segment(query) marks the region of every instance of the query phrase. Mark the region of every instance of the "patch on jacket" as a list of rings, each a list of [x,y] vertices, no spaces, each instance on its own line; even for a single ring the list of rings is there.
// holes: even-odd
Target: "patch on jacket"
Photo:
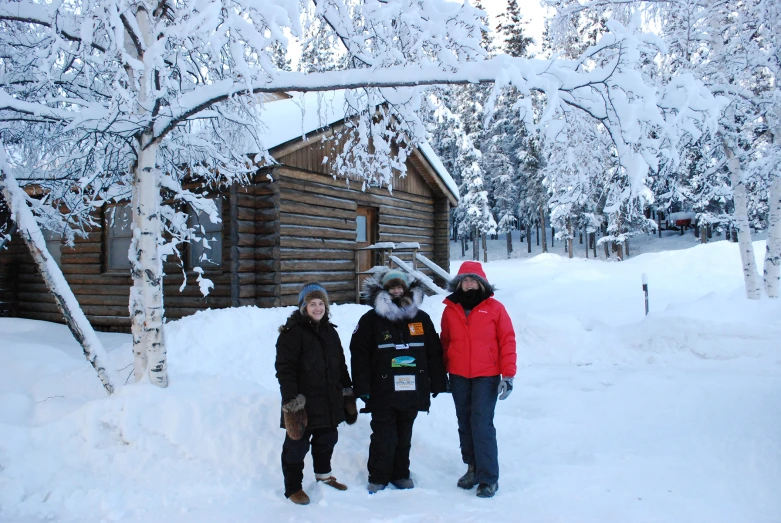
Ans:
[[[395,368],[404,367],[416,367],[415,357],[409,356],[400,356],[392,359],[391,366]]]
[[[415,322],[417,323],[412,323],[408,324],[410,335],[416,336],[417,335],[422,335],[424,334],[424,330],[423,325],[421,322]]]
[[[392,340],[392,336],[390,332],[389,331],[385,331],[381,333],[382,339],[382,341]]]

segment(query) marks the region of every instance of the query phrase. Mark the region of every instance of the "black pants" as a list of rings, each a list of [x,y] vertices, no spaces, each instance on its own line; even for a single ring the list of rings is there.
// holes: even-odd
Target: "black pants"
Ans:
[[[325,428],[321,429],[306,430],[301,440],[292,440],[286,434],[282,452],[281,460],[285,486],[285,496],[288,497],[302,489],[304,459],[309,450],[311,440],[314,474],[326,474],[331,472],[331,459],[334,448],[338,440],[338,433],[336,428]]]
[[[392,480],[404,479],[409,478],[411,440],[414,422],[418,413],[416,410],[384,409],[372,412],[371,427],[372,431],[368,463],[369,479],[370,483],[386,485]]]

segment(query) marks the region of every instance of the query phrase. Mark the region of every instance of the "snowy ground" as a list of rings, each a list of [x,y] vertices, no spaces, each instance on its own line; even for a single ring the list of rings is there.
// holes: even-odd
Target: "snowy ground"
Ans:
[[[497,407],[501,470],[500,491],[495,499],[483,500],[454,486],[462,471],[453,405],[447,394],[434,399],[431,414],[418,417],[413,440],[412,468],[417,487],[410,491],[387,490],[371,497],[365,491],[369,425],[365,415],[352,427],[342,427],[333,462],[335,475],[350,486],[344,493],[316,485],[308,464],[304,486],[314,502],[309,507],[297,507],[283,498],[279,454],[284,432],[279,427],[279,395],[273,368],[275,331],[292,309],[243,309],[205,312],[168,325],[171,386],[163,391],[150,385],[126,385],[109,399],[64,326],[4,317],[0,325],[0,521],[129,522],[384,521],[409,522],[691,522],[758,523],[781,522],[781,304],[771,301],[749,302],[744,298],[737,245],[721,241],[686,249],[637,255],[622,263],[563,258],[555,254],[492,262],[486,266],[489,279],[499,286],[497,297],[507,305],[518,333],[519,371],[513,395]],[[131,355],[128,335],[103,334],[117,381],[124,381],[130,372]],[[332,311],[345,345],[364,306],[341,304]],[[641,273],[649,274],[652,314],[644,318]],[[425,305],[437,324],[443,307],[438,299],[428,299]],[[501,252],[504,240],[497,240],[490,252]],[[649,239],[647,252],[661,249]],[[755,243],[759,255],[765,243]]]

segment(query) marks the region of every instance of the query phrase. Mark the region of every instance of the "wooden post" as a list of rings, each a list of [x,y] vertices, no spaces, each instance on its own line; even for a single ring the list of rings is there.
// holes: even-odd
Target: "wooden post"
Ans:
[[[355,272],[356,272],[355,277],[355,303],[360,303],[360,286],[359,263],[359,251],[357,248],[354,252]]]
[[[231,288],[231,307],[239,307],[239,295],[240,291],[239,274],[239,252],[238,209],[238,182],[233,182],[230,187],[229,199],[230,231],[229,229],[230,240],[230,266]]]

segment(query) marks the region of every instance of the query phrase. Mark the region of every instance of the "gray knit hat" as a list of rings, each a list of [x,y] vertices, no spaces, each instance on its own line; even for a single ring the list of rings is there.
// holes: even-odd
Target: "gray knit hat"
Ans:
[[[409,286],[409,282],[407,274],[397,269],[391,269],[386,272],[382,277],[381,284],[382,282],[382,287],[386,290],[396,286],[401,286],[408,290]]]
[[[307,303],[313,299],[318,298],[324,302],[328,311],[329,307],[329,302],[327,292],[318,282],[311,282],[304,285],[299,294],[299,308],[303,311],[305,308]]]

